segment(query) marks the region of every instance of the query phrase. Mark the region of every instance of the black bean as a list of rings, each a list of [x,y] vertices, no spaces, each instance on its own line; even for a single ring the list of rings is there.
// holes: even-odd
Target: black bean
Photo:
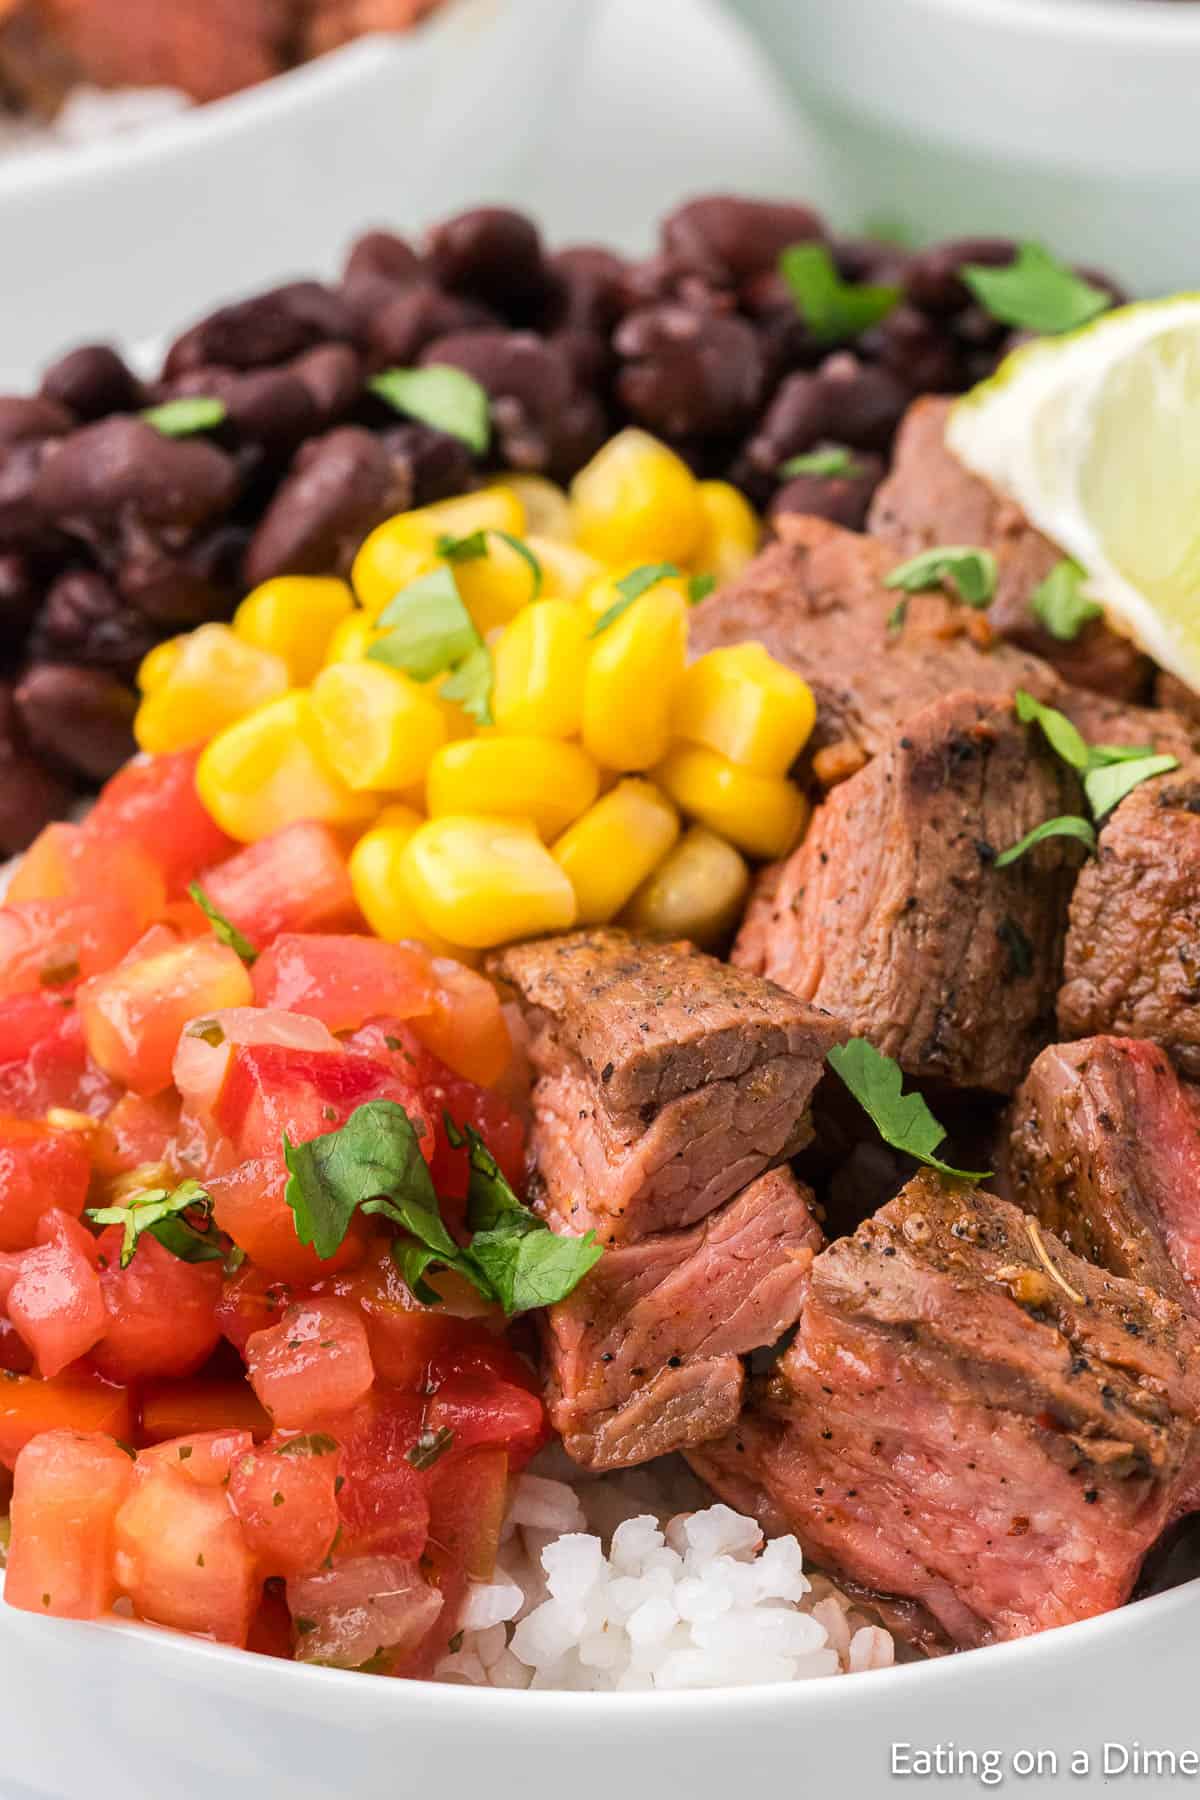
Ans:
[[[226,409],[226,422],[218,434],[227,446],[247,442],[259,444],[274,455],[289,453],[318,426],[318,407],[307,386],[292,369],[275,367],[244,371],[202,366],[161,385],[161,397],[166,400],[190,396],[210,397],[221,401]]]
[[[425,247],[427,261],[437,281],[448,291],[480,300],[509,321],[526,324],[549,292],[549,277],[539,232],[531,220],[521,213],[500,206],[468,210],[434,227],[427,235]]]
[[[121,559],[116,569],[116,583],[123,602],[155,627],[181,630],[214,619],[228,617],[238,596],[210,575],[201,558],[194,551],[170,549],[149,532],[126,532]]]
[[[663,250],[720,281],[735,283],[774,265],[783,249],[794,243],[821,238],[825,231],[819,214],[809,207],[784,202],[754,201],[735,196],[708,195],[683,204],[667,216],[660,229]]]
[[[831,244],[831,252],[842,279],[850,282],[892,285],[903,283],[911,253],[898,246],[869,238],[838,238]]]
[[[615,253],[599,245],[581,245],[562,250],[550,258],[550,265],[559,285],[560,303],[556,322],[559,327],[603,335],[610,333],[624,309],[624,294],[628,276],[628,263]]]
[[[96,519],[109,524],[124,510],[149,523],[196,525],[229,507],[238,485],[235,466],[225,452],[199,439],[169,439],[143,421],[119,415],[82,428],[55,445],[38,470],[32,499],[42,514],[59,520]]]
[[[326,428],[341,421],[352,409],[361,391],[363,380],[362,360],[357,351],[347,344],[327,344],[303,353],[288,366],[288,372],[304,384],[316,408],[319,428]]]
[[[998,267],[1008,266],[1016,255],[1016,245],[1011,239],[979,237],[949,240],[917,252],[910,259],[905,277],[906,296],[921,309],[938,314],[954,313],[970,303],[971,294],[958,275],[962,265],[970,263]]]
[[[386,448],[372,433],[348,425],[307,443],[302,449],[255,532],[245,557],[245,579],[251,587],[279,574],[325,574],[344,568],[365,535],[385,518],[409,505],[412,497]]]
[[[445,336],[494,324],[493,316],[476,301],[444,293],[430,281],[420,281],[393,297],[371,317],[368,329],[369,348],[376,366],[407,366],[415,362],[428,343]]]
[[[40,390],[42,397],[64,407],[81,421],[90,422],[112,413],[135,411],[146,402],[143,385],[111,346],[105,344],[83,345],[68,353],[49,366],[44,373]]]
[[[954,339],[942,323],[910,304],[901,303],[892,310],[858,347],[864,352],[874,355],[906,384],[912,392],[954,392],[964,384],[962,359]]]
[[[407,240],[388,230],[378,229],[366,233],[359,237],[352,246],[344,267],[343,280],[353,283],[357,278],[368,276],[401,285],[416,278],[421,272],[421,260]]]
[[[35,760],[23,738],[10,684],[0,684],[0,856],[7,857],[23,851],[52,819],[66,810],[70,797],[68,786]]]
[[[764,361],[757,335],[745,321],[668,305],[629,314],[617,329],[613,343],[623,364],[617,379],[617,395],[635,419],[666,437],[715,436],[742,430],[759,405],[764,381]]]
[[[818,370],[817,379],[825,396],[828,409],[829,433],[833,440],[860,449],[873,450],[887,448],[911,396],[909,388],[887,368],[865,363],[851,351],[841,349],[828,357]]]
[[[14,444],[7,449],[0,447],[0,548],[22,548],[35,545],[52,531],[51,525],[34,497],[40,471],[54,440],[36,440]]]
[[[23,639],[31,624],[39,604],[40,587],[33,563],[29,558],[16,552],[0,553],[0,662],[16,661]]]
[[[832,412],[827,386],[814,374],[798,373],[787,378],[779,387],[764,416],[746,445],[738,462],[736,478],[756,492],[764,495],[774,490],[781,465],[788,459],[811,450],[823,439],[834,436],[831,420]]]
[[[41,442],[48,439],[65,436],[75,428],[76,421],[70,412],[55,401],[42,397],[0,396],[0,451],[18,444]]]
[[[457,333],[434,341],[420,355],[421,364],[449,364],[462,369],[480,383],[489,395],[496,447],[502,460],[516,470],[545,470],[553,460],[557,424],[572,394],[572,373],[564,355],[533,333],[493,330]]]
[[[48,663],[32,667],[15,688],[14,701],[21,728],[33,752],[54,770],[97,782],[107,780],[135,750],[131,726],[137,705],[133,692],[113,676],[102,671]]]
[[[849,530],[860,531],[864,527],[872,496],[883,475],[883,460],[872,456],[855,458],[855,471],[852,475],[826,477],[807,475],[793,477],[775,494],[768,509],[768,519],[773,523],[784,514],[802,514],[824,518]]]
[[[380,438],[392,459],[398,483],[409,491],[408,506],[422,506],[463,493],[475,486],[476,476],[471,452],[460,439],[416,422],[389,428]]]
[[[131,682],[143,657],[159,637],[143,615],[125,603],[111,583],[97,571],[75,570],[60,576],[49,589],[29,640],[29,655],[32,662],[71,662],[108,670],[126,682]]]
[[[218,310],[189,329],[172,345],[164,365],[164,375],[169,379],[198,367],[218,365],[247,369],[283,362],[318,344],[332,340],[354,342],[359,326],[347,301],[334,290],[313,281],[292,283]]]

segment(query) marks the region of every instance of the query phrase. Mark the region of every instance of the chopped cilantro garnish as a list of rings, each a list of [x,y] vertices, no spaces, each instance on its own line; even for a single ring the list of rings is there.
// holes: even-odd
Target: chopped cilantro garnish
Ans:
[[[589,636],[594,638],[600,635],[619,619],[635,601],[661,581],[678,577],[680,572],[672,562],[641,565],[613,584],[620,599],[603,612],[592,627]]]
[[[989,550],[966,546],[936,546],[918,554],[893,568],[882,582],[885,588],[902,590],[907,593],[920,593],[953,582],[962,601],[974,608],[984,608],[995,593],[997,574],[996,558]]]
[[[211,1214],[212,1202],[207,1190],[197,1181],[188,1179],[171,1191],[164,1188],[150,1189],[133,1195],[124,1205],[88,1209],[87,1216],[99,1225],[121,1225],[124,1232],[119,1265],[125,1269],[132,1261],[141,1237],[148,1232],[165,1248],[181,1260],[192,1262],[219,1260],[224,1256],[224,1248],[211,1230],[197,1225],[189,1215],[198,1214],[206,1221]]]
[[[891,312],[900,299],[900,288],[890,285],[844,282],[826,245],[817,243],[801,243],[786,248],[780,255],[778,268],[808,329],[821,344],[844,343],[873,327]]]
[[[960,272],[973,297],[999,322],[1045,336],[1075,330],[1112,307],[1111,295],[1076,275],[1035,242],[1022,243],[1012,264],[1002,268],[967,263]]]
[[[903,1074],[898,1064],[861,1037],[829,1051],[827,1061],[870,1117],[886,1143],[943,1174],[974,1183],[986,1179],[989,1172],[964,1171],[947,1165],[933,1154],[947,1135],[919,1093],[903,1094]]]
[[[177,398],[143,411],[140,418],[164,436],[182,437],[214,429],[224,423],[228,415],[225,403],[213,397],[188,396]]]
[[[190,897],[210,921],[214,934],[220,943],[232,949],[247,966],[252,965],[257,959],[259,953],[243,934],[227,919],[205,893],[199,882],[192,881],[187,890]]]
[[[402,414],[460,439],[478,456],[487,452],[490,439],[490,404],[486,390],[464,371],[449,365],[432,364],[425,367],[383,370],[368,382],[370,390]]]
[[[1031,611],[1049,634],[1059,641],[1070,642],[1077,638],[1084,626],[1102,615],[1102,608],[1084,595],[1082,588],[1086,578],[1085,571],[1071,559],[1064,559],[1058,563],[1034,590],[1030,599]]]

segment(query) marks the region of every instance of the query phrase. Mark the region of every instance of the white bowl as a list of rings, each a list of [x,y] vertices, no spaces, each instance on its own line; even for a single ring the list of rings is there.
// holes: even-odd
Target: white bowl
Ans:
[[[1200,254],[1192,237],[1200,206],[1200,136],[1194,126],[1200,86],[1200,6],[1161,0],[730,0],[768,48],[772,62],[802,103],[818,138],[817,198],[845,225],[895,221],[922,239],[993,232],[1039,238],[1074,258],[1107,268],[1140,293],[1200,285]]]
[[[404,231],[484,198],[519,191],[521,170],[537,147],[542,121],[589,29],[588,0],[448,0],[445,10],[407,36],[368,38],[243,94],[178,116],[127,139],[0,163],[0,389],[23,387],[35,369],[73,343],[114,338],[126,344],[158,339],[216,304],[290,275],[328,272],[356,232],[381,223]]]
[[[500,1692],[380,1679],[271,1661],[137,1626],[76,1625],[0,1610],[0,1689],[6,1696],[0,1747],[4,1800],[357,1800],[469,1800],[649,1800],[652,1795],[724,1800],[751,1792],[797,1800],[871,1800],[906,1791],[978,1798],[998,1784],[970,1775],[921,1779],[913,1768],[917,1748],[1000,1755],[1004,1792],[1101,1791],[1104,1744],[1194,1753],[1194,1671],[1200,1647],[1200,1584],[1193,1584],[1114,1614],[1027,1640],[930,1664],[788,1686],[675,1694],[612,1695]],[[1124,1770],[1134,1793],[1172,1793],[1188,1784],[1132,1780],[1132,1761]],[[1042,1779],[1028,1779],[1017,1752],[1042,1753]],[[1071,1762],[1080,1751],[1089,1756],[1088,1780]]]

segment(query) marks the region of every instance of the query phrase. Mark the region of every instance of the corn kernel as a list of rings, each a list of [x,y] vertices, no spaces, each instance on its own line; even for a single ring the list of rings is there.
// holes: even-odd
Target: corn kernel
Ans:
[[[638,779],[624,779],[582,815],[553,846],[553,855],[572,883],[578,906],[577,922],[582,925],[604,924],[614,918],[637,888],[669,850],[680,832],[679,819],[674,807],[652,783]]]
[[[540,841],[532,824],[521,820],[449,815],[428,821],[415,832],[405,848],[402,865],[409,895],[430,926],[451,942],[481,949],[524,937],[569,929],[576,919],[576,898],[566,875]]]
[[[500,531],[519,537],[524,535],[527,524],[525,506],[512,484],[501,482],[480,490],[428,505],[415,514],[431,526],[436,536],[467,537],[480,530],[491,532]]]
[[[693,824],[634,895],[622,919],[632,931],[658,936],[689,939],[702,949],[717,946],[732,932],[740,917],[749,888],[750,874],[746,863],[734,845],[703,827]]]
[[[595,558],[573,544],[537,534],[529,534],[524,541],[538,560],[542,570],[541,598],[579,599],[591,583],[604,575],[603,565]]]
[[[453,563],[453,573],[462,599],[477,629],[484,636],[513,619],[532,599],[536,588],[536,578],[529,561],[504,537],[494,531],[486,534],[486,555]]]
[[[761,534],[759,521],[753,509],[738,489],[726,482],[711,480],[698,483],[698,490],[704,521],[702,533],[690,560],[697,573],[712,575],[719,585],[736,577],[757,552]]]
[[[355,610],[336,627],[326,648],[324,663],[326,667],[345,662],[355,662],[364,659],[372,643],[385,634],[375,626],[372,616],[361,610]]]
[[[403,865],[404,853],[412,836],[425,822],[422,814],[408,807],[393,805],[384,808],[375,824],[357,841],[349,857],[349,873],[356,901],[374,934],[390,942],[413,940],[424,943],[438,955],[453,954],[453,947],[429,926],[411,898]]]
[[[447,744],[434,757],[428,770],[427,809],[431,819],[448,814],[476,814],[529,819],[548,840],[556,837],[594,802],[598,791],[598,772],[589,757],[576,745],[553,739],[529,736],[490,735]]]
[[[712,749],[737,764],[761,775],[784,775],[812,733],[817,705],[806,681],[773,659],[760,644],[750,642],[711,650],[688,668],[678,688],[673,716],[673,728],[679,736]]]
[[[566,491],[545,477],[531,473],[505,474],[503,483],[494,484],[505,488],[519,499],[524,509],[524,535],[534,534],[566,543],[570,541],[572,530],[570,504]]]
[[[148,651],[139,665],[136,676],[137,685],[142,694],[147,694],[163,684],[179,659],[186,640],[184,634],[164,641]]]
[[[446,740],[446,726],[435,696],[401,672],[376,662],[364,661],[330,666],[319,675],[311,690],[312,709],[326,760],[347,786],[355,790],[394,791],[415,784],[426,774],[431,758]]]
[[[145,695],[135,719],[134,732],[140,749],[158,755],[199,745],[259,706],[286,693],[289,685],[287,668],[281,658],[243,642],[226,624],[207,624],[186,635],[165,676]]]
[[[208,812],[229,835],[243,842],[254,842],[293,823],[308,819],[351,828],[374,817],[379,803],[373,796],[355,793],[342,782],[324,758],[308,694],[292,691],[226,728],[202,751],[197,770],[197,789]]]
[[[671,738],[671,711],[686,659],[688,605],[679,585],[671,581],[662,581],[635,600],[616,620],[591,639],[592,652],[585,679],[582,736],[586,750],[604,766],[627,772],[649,769],[665,755]]]
[[[571,490],[575,541],[583,548],[610,563],[663,561],[688,562],[701,540],[706,523],[697,484],[686,464],[668,447],[642,431],[630,427],[609,441],[573,480]]]
[[[339,579],[322,577],[279,577],[261,584],[244,599],[234,615],[233,630],[245,641],[280,656],[288,667],[291,684],[301,688],[311,682],[322,665],[335,630],[354,612],[354,598],[348,585]]]
[[[654,772],[655,778],[684,813],[700,821],[750,855],[768,860],[784,856],[801,835],[810,810],[803,795],[786,777],[760,775],[739,767],[708,748],[676,745]]]
[[[589,652],[585,620],[578,607],[566,600],[545,600],[525,608],[503,631],[493,651],[494,668],[492,710],[496,725],[503,731],[561,738],[576,736],[580,728],[583,706],[583,690]]]
[[[424,521],[420,513],[411,512],[398,515],[378,526],[366,539],[356,554],[351,570],[351,586],[360,605],[373,620],[407,585],[437,566],[436,544],[437,530]]]

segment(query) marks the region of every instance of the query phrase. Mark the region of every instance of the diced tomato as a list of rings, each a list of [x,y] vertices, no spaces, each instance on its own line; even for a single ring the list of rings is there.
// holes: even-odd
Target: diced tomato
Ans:
[[[248,1431],[256,1440],[270,1436],[271,1422],[246,1380],[199,1377],[191,1380],[158,1380],[145,1383],[141,1390],[141,1439],[152,1444],[206,1432]]]
[[[142,1618],[177,1629],[206,1634],[222,1642],[243,1646],[258,1602],[259,1586],[254,1558],[223,1488],[204,1486],[191,1479],[177,1461],[176,1466],[152,1465],[136,1473],[135,1485],[116,1515],[114,1567],[117,1584]]]
[[[404,1106],[414,1124],[423,1128],[422,1151],[432,1152],[432,1122],[413,1083],[389,1071],[372,1058],[344,1053],[295,1051],[270,1044],[235,1048],[213,1110],[217,1124],[243,1156],[281,1156],[284,1132],[294,1144],[320,1136],[343,1124],[357,1107],[373,1099],[391,1099]]]
[[[250,1652],[282,1660],[292,1660],[292,1636],[291,1617],[280,1583],[268,1581],[250,1627],[246,1647]]]
[[[202,1113],[209,1111],[222,1086],[231,1054],[236,1046],[274,1045],[290,1049],[335,1052],[342,1048],[327,1028],[317,1020],[295,1013],[250,1006],[222,1010],[193,1021],[179,1039],[172,1070],[174,1082],[192,1110]]]
[[[26,1445],[16,1461],[11,1509],[11,1535],[4,1589],[9,1604],[34,1612],[79,1619],[99,1618],[110,1608],[117,1592],[113,1575],[114,1521],[135,1480],[132,1459],[109,1436],[50,1430]]]
[[[103,1264],[99,1278],[105,1315],[102,1339],[94,1349],[93,1362],[102,1376],[119,1383],[148,1377],[187,1376],[201,1368],[221,1336],[215,1311],[222,1280],[221,1264],[215,1261],[188,1263],[175,1256],[148,1233],[142,1235],[129,1268],[120,1268],[121,1227],[109,1227],[98,1241]]]
[[[92,1348],[106,1328],[107,1320],[95,1260],[95,1240],[69,1213],[52,1209],[38,1222],[36,1246],[17,1255],[0,1257],[0,1290],[6,1290],[8,1318],[32,1352],[41,1375],[52,1378]]]
[[[245,1352],[249,1378],[257,1397],[279,1428],[304,1430],[326,1418],[353,1409],[371,1388],[375,1376],[361,1313],[348,1302],[337,1299],[294,1303],[278,1324],[250,1337]]]
[[[485,1444],[506,1448],[513,1471],[520,1470],[550,1437],[542,1401],[525,1388],[484,1376],[455,1374],[442,1381],[427,1404],[426,1427],[431,1431],[450,1430],[457,1450]]]
[[[346,862],[336,837],[327,826],[303,821],[287,827],[208,868],[200,880],[206,894],[220,910],[256,947],[265,948],[280,932],[349,931],[362,923],[352,890]]]
[[[429,1370],[466,1343],[487,1343],[488,1333],[484,1325],[458,1317],[444,1308],[422,1307],[415,1302],[390,1253],[390,1242],[385,1242],[360,1269],[336,1282],[338,1289],[354,1295],[362,1310],[377,1376],[400,1388],[418,1392],[425,1387]],[[443,1282],[442,1271],[432,1277],[441,1286]]]
[[[191,1480],[204,1487],[224,1489],[229,1484],[232,1465],[237,1457],[253,1448],[253,1440],[249,1430],[219,1429],[214,1431],[186,1433],[140,1450],[137,1456],[139,1475],[158,1467],[180,1468]]]
[[[108,1111],[119,1097],[119,1089],[88,1058],[72,996],[40,991],[0,1000],[0,1109],[22,1117],[42,1118],[51,1107],[62,1107],[97,1115]]]
[[[104,1433],[123,1442],[131,1442],[134,1435],[134,1416],[129,1390],[109,1384],[93,1376],[73,1371],[50,1380],[15,1374],[0,1374],[0,1461],[11,1468],[23,1446],[41,1433],[61,1430]]]
[[[29,1374],[34,1366],[33,1354],[8,1317],[0,1317],[0,1377],[10,1374]],[[0,1391],[0,1416],[2,1416],[3,1391]]]
[[[28,900],[66,898],[75,890],[74,871],[77,848],[82,838],[81,826],[57,821],[45,827],[23,854],[9,881],[6,896],[9,905]]]
[[[0,908],[0,998],[50,989],[65,990],[77,980],[111,968],[140,935],[146,921],[122,904],[98,895],[90,900],[37,900]]]
[[[325,1448],[323,1440],[300,1439],[277,1440],[235,1457],[231,1470],[229,1495],[263,1574],[289,1578],[316,1571],[329,1554],[340,1523],[335,1490],[341,1454],[336,1447]]]
[[[164,1162],[178,1130],[180,1107],[178,1095],[169,1089],[157,1095],[146,1097],[131,1093],[124,1094],[93,1135],[91,1145],[92,1164],[98,1174],[109,1179],[136,1169]]]
[[[329,1273],[353,1267],[363,1257],[367,1226],[357,1218],[353,1220],[341,1245],[330,1259],[321,1259],[313,1248],[299,1243],[294,1216],[285,1199],[286,1175],[281,1156],[248,1158],[226,1174],[206,1178],[205,1185],[212,1199],[215,1223],[243,1251],[271,1286],[281,1282],[310,1283]]]
[[[428,1584],[417,1562],[390,1555],[371,1555],[339,1562],[332,1568],[288,1582],[287,1597],[297,1631],[295,1659],[354,1669],[373,1659],[381,1650],[400,1658],[415,1651],[431,1630],[444,1608],[443,1596]]]
[[[293,1298],[291,1284],[270,1275],[252,1261],[248,1261],[226,1280],[215,1311],[223,1335],[243,1357],[249,1336],[277,1324]]]
[[[83,984],[78,1001],[87,1048],[99,1067],[139,1094],[152,1095],[170,1086],[173,1060],[183,1026],[199,1015],[248,1004],[253,997],[249,973],[236,952],[210,936],[179,944],[119,966]]]
[[[489,980],[454,959],[441,957],[432,960],[435,985],[434,1003],[428,1015],[415,1020],[413,1030],[428,1048],[457,1075],[488,1088],[502,1078],[512,1058],[512,1041],[496,989]],[[389,1003],[376,1010],[398,1012]]]
[[[81,1133],[14,1118],[0,1117],[0,1251],[18,1251],[33,1245],[38,1219],[47,1209],[56,1208],[78,1219],[86,1200],[91,1171],[90,1157]]]
[[[136,842],[155,859],[165,878],[169,897],[178,897],[197,874],[230,854],[235,846],[204,810],[195,788],[195,772],[199,750],[161,756],[135,758],[107,783],[83,828],[90,840]]]
[[[423,1398],[377,1386],[352,1415],[334,1421],[334,1430],[342,1449],[343,1486],[337,1498],[343,1531],[338,1552],[348,1556],[377,1552],[415,1558],[422,1554],[428,1533],[429,1507],[426,1480],[407,1459],[422,1430]]]
[[[452,1449],[440,1458],[430,1473],[430,1551],[473,1580],[489,1581],[493,1576],[507,1504],[509,1459],[504,1447],[481,1444],[466,1449]]]
[[[436,1000],[431,959],[423,947],[395,944],[364,936],[281,933],[253,967],[254,996],[259,1006],[297,1012],[320,1019],[333,1032],[351,1030],[382,1013],[405,1019],[431,1012]]]

